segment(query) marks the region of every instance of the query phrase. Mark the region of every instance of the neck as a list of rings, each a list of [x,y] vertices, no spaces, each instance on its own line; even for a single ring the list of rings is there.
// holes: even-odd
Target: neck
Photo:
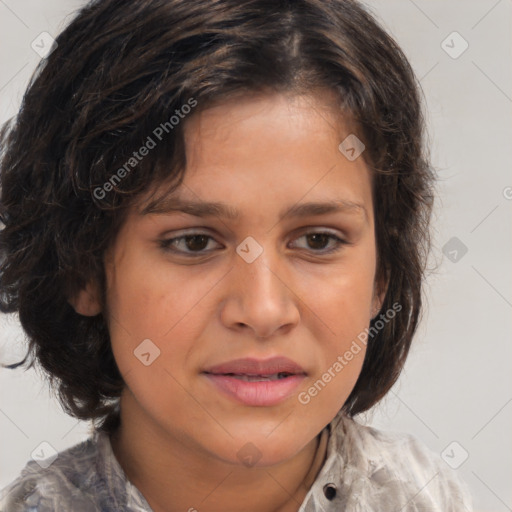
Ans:
[[[129,480],[142,493],[154,512],[194,511],[207,512],[297,512],[325,460],[327,432],[317,436],[293,457],[281,463],[265,467],[247,467],[226,462],[194,445],[184,436],[173,436],[152,424],[145,424],[131,407],[124,407],[121,402],[121,424],[111,438],[112,450]]]

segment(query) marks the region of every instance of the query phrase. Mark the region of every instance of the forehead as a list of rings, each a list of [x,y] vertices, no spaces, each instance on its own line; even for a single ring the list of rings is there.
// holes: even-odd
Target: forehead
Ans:
[[[325,100],[316,96],[297,96],[274,94],[247,97],[221,103],[195,114],[185,121],[186,172],[182,184],[170,195],[157,192],[150,200],[143,203],[139,213],[167,213],[180,210],[198,216],[219,216],[233,220],[239,219],[251,205],[263,208],[271,204],[282,204],[277,212],[280,217],[340,212],[363,215],[368,220],[372,213],[371,202],[371,177],[363,157],[350,161],[340,149],[340,143],[351,134],[336,100],[332,95]]]

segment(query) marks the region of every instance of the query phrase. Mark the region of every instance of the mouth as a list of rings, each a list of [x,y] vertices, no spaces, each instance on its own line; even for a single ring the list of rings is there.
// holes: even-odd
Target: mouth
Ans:
[[[305,378],[307,374],[303,368],[292,360],[282,357],[277,357],[268,360],[246,359],[240,359],[213,366],[202,372],[215,387],[219,391],[230,399],[242,404],[252,406],[271,406],[279,404],[291,396],[296,388]]]
[[[280,380],[285,379],[295,374],[283,372],[278,373],[269,375],[262,375],[240,374],[229,373],[225,374],[211,374],[214,375],[223,375],[244,381],[249,382],[260,382]]]
[[[306,374],[305,370],[296,362],[286,357],[281,356],[263,360],[263,359],[248,358],[238,359],[215,365],[205,369],[205,373],[221,375],[258,377],[283,378],[289,375]]]

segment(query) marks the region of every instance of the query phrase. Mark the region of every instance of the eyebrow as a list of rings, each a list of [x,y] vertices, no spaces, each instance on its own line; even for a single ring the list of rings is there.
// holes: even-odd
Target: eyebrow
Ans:
[[[224,203],[218,202],[207,202],[187,200],[179,198],[166,197],[155,201],[147,206],[141,211],[141,215],[156,214],[169,214],[175,212],[180,212],[199,217],[215,217],[232,220],[236,220],[240,218],[240,212],[236,209]],[[363,204],[343,199],[321,202],[312,202],[295,204],[288,208],[281,210],[279,217],[280,222],[285,217],[302,218],[300,217],[316,216],[337,213],[346,213],[350,214],[363,215],[368,223],[368,213]]]

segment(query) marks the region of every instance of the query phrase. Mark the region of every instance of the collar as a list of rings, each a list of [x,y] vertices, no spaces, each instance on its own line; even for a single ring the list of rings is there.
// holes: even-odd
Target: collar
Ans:
[[[375,446],[367,432],[368,428],[358,423],[341,410],[325,429],[328,433],[326,460],[304,500],[298,512],[336,512],[340,510],[363,510],[359,507],[365,504],[368,497],[379,493],[379,482],[386,481],[396,478],[387,468],[381,454],[382,446]]]
[[[298,512],[335,512],[350,504],[357,503],[358,498],[373,492],[367,487],[373,475],[385,469],[377,451],[371,450],[377,456],[370,458],[362,455],[362,447],[368,448],[368,437],[363,434],[364,427],[340,411],[320,434],[319,448],[325,441],[327,445],[325,460],[316,477],[310,473],[306,478],[310,487]],[[142,512],[149,512],[151,508],[140,491],[130,482],[114,455],[108,434],[96,430],[94,436],[98,448],[97,471],[108,487],[115,509]],[[319,450],[314,462],[323,450]]]
[[[112,501],[111,505],[113,510],[124,510],[132,512],[151,512],[151,508],[142,494],[130,481],[116,458],[112,448],[108,434],[100,431],[94,431],[94,440],[97,444],[98,456],[96,462],[96,470],[99,476],[106,484]]]

